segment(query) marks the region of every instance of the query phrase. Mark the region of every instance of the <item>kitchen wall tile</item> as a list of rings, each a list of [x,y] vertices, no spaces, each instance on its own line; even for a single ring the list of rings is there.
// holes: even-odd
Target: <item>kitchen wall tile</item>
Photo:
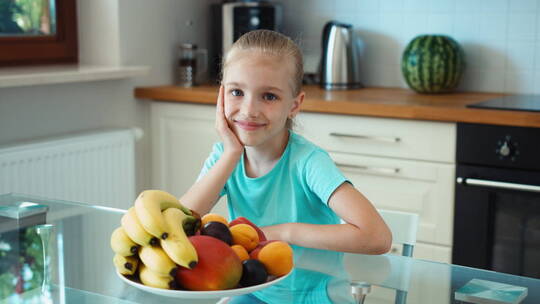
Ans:
[[[507,47],[507,58],[506,67],[507,71],[512,72],[517,72],[530,69],[534,69],[535,65],[535,42],[515,42],[513,43],[509,43]]]
[[[481,67],[490,69],[493,68],[506,68],[509,60],[508,58],[506,41],[502,40],[493,40],[491,41],[487,41],[483,43],[478,45],[480,52],[480,63],[479,61]]]
[[[459,90],[467,91],[490,92],[504,92],[505,84],[505,69],[476,69],[468,68],[464,76],[460,85]]]
[[[461,43],[461,45],[464,51],[467,68],[468,69],[469,68],[478,69],[483,67],[482,50],[483,46],[475,43],[471,43],[465,42],[467,43]]]
[[[480,17],[478,13],[474,12],[470,12],[466,13],[457,13],[454,17],[454,28],[455,39],[462,40],[466,40],[470,39],[474,40],[479,35],[480,29]]]
[[[454,13],[456,8],[456,0],[431,0],[433,1],[429,1],[428,6],[429,4],[429,12],[432,13]],[[468,1],[471,2],[475,2],[473,1]]]
[[[533,94],[537,94],[540,95],[540,69],[536,69],[535,72],[534,80],[533,84],[534,88]]]
[[[537,0],[521,0],[515,1],[510,1],[510,3],[509,12],[527,12],[529,13],[534,12],[538,9],[539,1]]]
[[[537,13],[518,13],[511,12],[508,17],[508,40],[513,41],[517,40],[520,41],[528,41],[533,42],[536,38],[536,31]]]
[[[480,11],[482,11],[488,13],[506,13],[508,9],[509,4],[509,0],[481,0],[483,2]],[[471,2],[480,1],[480,0],[471,0]],[[511,1],[515,1],[517,0],[513,0]]]
[[[456,13],[465,13],[478,12],[482,6],[482,1],[476,0],[455,0],[455,9]]]
[[[405,13],[428,13],[429,11],[429,0],[403,0],[403,7],[402,12]]]
[[[427,31],[431,33],[441,34],[453,36],[454,20],[454,15],[450,13],[436,13],[434,14],[430,14],[428,18],[428,22]]]
[[[356,21],[352,24],[357,28],[362,31],[367,31],[378,32],[380,29],[381,23],[380,18],[381,20],[381,16],[380,14],[358,13]]]
[[[540,70],[540,41],[536,41],[535,50],[535,64],[534,68],[537,70]]]
[[[499,14],[489,14],[482,17],[480,22],[480,26],[478,39],[486,40],[501,39],[506,39],[507,35],[508,14],[497,13]]]
[[[402,2],[405,0],[381,0],[380,5],[380,9],[382,13],[395,12],[399,12],[403,10],[404,3]]]
[[[427,14],[415,13],[411,13],[409,14],[404,14],[404,20],[402,34],[402,40],[407,42],[411,40],[420,34],[429,32],[427,30],[428,16]]]
[[[511,72],[507,70],[505,77],[505,92],[514,93],[532,94],[535,90],[534,85],[534,70],[530,69],[531,70],[524,70],[517,72]]]
[[[388,13],[380,15],[380,24],[379,29],[383,34],[390,35],[397,35],[401,36],[404,20],[403,14],[397,13],[391,12],[393,13]]]
[[[380,10],[381,0],[372,0],[368,1],[360,0],[361,1],[357,1],[357,9],[359,13],[379,13]],[[386,0],[382,0],[383,2]]]

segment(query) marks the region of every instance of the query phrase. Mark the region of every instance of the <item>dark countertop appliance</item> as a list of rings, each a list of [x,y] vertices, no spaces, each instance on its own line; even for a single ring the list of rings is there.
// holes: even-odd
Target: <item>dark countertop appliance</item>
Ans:
[[[210,49],[210,63],[212,76],[216,77],[219,73],[220,65],[222,56],[227,52],[235,41],[241,36],[249,31],[261,29],[267,29],[280,32],[281,30],[283,15],[283,9],[281,3],[266,1],[223,1],[223,3],[215,4],[211,5],[212,23],[211,27],[212,31],[212,39]]]
[[[540,95],[510,95],[474,104],[466,106],[470,108],[489,109],[505,110],[518,111],[525,111],[540,112]]]
[[[540,128],[512,127],[463,123],[457,123],[457,156],[453,248],[452,263],[530,277],[540,278]]]

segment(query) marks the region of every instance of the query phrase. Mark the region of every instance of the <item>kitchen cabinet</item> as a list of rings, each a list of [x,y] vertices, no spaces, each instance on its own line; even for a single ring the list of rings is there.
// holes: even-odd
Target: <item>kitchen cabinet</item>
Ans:
[[[152,102],[151,107],[152,151],[152,182],[154,188],[163,189],[179,197],[188,190],[197,179],[204,162],[212,150],[212,145],[220,139],[214,128],[215,118],[215,108],[210,106],[187,104],[177,104],[162,102]],[[226,198],[222,198],[211,211],[228,217],[226,206]]]
[[[330,155],[354,185],[372,201],[377,208],[418,213],[420,217],[418,243],[414,251],[414,257],[441,262],[450,262],[451,258],[454,170],[455,124],[434,122],[309,113],[301,113],[297,120],[297,132],[329,151]],[[196,179],[204,161],[211,151],[212,144],[220,139],[214,129],[215,110],[214,106],[183,103],[152,102],[151,107],[153,171],[153,187],[167,190],[178,196],[187,191]],[[227,216],[225,198],[216,205],[213,211]],[[401,249],[395,246],[393,253],[399,254]]]
[[[451,263],[451,255],[455,169],[455,145],[456,127],[454,123],[449,123],[354,116],[307,113],[300,113],[297,120],[297,132],[328,151],[332,158],[345,175],[377,208],[415,213],[419,215],[418,242],[414,251],[414,257],[430,260]],[[402,251],[400,246],[393,246],[392,252],[398,254]]]

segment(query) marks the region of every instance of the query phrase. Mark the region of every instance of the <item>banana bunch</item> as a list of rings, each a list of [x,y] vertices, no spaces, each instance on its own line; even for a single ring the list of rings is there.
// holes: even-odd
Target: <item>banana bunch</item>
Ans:
[[[113,259],[113,263],[120,274],[137,276],[144,285],[167,289],[176,288],[175,277],[178,267],[192,268],[196,266],[198,261],[197,252],[188,237],[195,234],[201,224],[200,216],[195,212],[184,206],[172,195],[164,191],[158,190],[146,190],[139,195],[134,204],[121,219],[121,225],[111,233],[110,244],[115,254]]]

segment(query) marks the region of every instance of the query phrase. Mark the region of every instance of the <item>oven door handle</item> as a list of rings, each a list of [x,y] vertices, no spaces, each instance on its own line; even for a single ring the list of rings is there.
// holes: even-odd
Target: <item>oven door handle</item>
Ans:
[[[487,180],[470,178],[457,177],[456,181],[458,184],[474,186],[479,186],[495,188],[514,190],[536,192],[540,192],[540,186],[524,184],[513,183],[496,181]]]

